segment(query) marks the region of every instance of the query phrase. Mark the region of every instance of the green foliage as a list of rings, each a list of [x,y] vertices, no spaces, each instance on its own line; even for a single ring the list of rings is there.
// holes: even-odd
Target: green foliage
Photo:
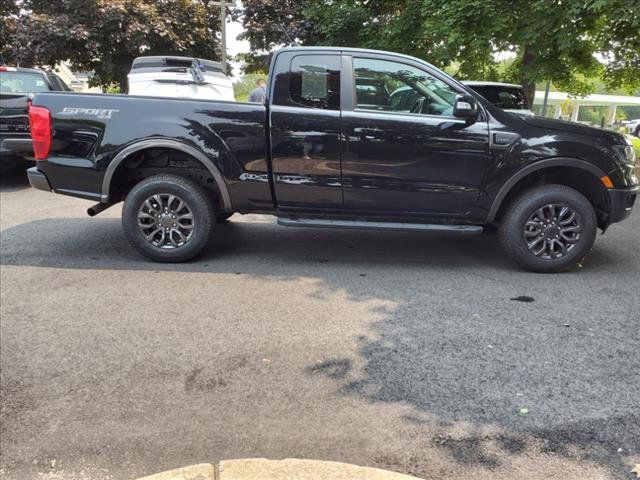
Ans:
[[[504,80],[522,84],[530,100],[534,94],[536,83],[551,79],[556,86],[572,94],[582,96],[593,92],[598,85],[590,79],[603,75],[608,88],[622,88],[630,93],[640,88],[640,3],[636,0],[305,0],[245,0],[248,11],[242,23],[251,31],[243,36],[251,42],[250,62],[264,62],[274,47],[292,43],[276,24],[286,19],[295,38],[303,44],[363,47],[395,51],[421,57],[442,68],[455,64],[456,75],[462,79]],[[516,58],[504,66],[494,58],[497,52],[513,51]],[[603,67],[593,54],[608,57],[608,63]]]
[[[579,111],[578,118],[579,121],[585,121],[589,122],[594,125],[601,125],[602,118],[606,116],[606,107],[581,106]]]
[[[623,110],[627,119],[640,119],[640,106],[625,106],[623,107],[618,107],[619,110]]]
[[[240,60],[244,60],[246,72],[258,72],[268,70],[271,52],[278,47],[284,45],[291,45],[303,40],[310,40],[312,35],[304,16],[304,2],[300,0],[243,0],[243,9],[236,9],[231,12],[232,17],[241,21],[245,29],[238,39],[249,41],[251,46],[251,55],[240,55]]]
[[[640,138],[635,137],[633,138],[632,139],[632,144],[634,148],[636,155],[637,158],[640,159]]]
[[[597,16],[596,27],[592,32],[595,37],[599,50],[607,60],[604,78],[608,88],[621,88],[628,94],[632,94],[640,88],[640,2],[636,0],[589,0],[588,4]]]
[[[498,51],[514,51],[516,58],[505,73],[506,79],[521,83],[529,96],[533,96],[536,81],[550,78],[582,94],[588,86],[574,80],[575,73],[590,71],[598,66],[591,54],[596,49],[592,41],[582,35],[595,20],[576,2],[537,0],[410,0],[387,2],[357,2],[336,0],[332,2],[317,2],[306,11],[320,36],[335,43],[343,39],[349,44],[393,50],[422,57],[442,68],[455,60],[459,66],[456,74],[463,79],[499,79],[498,65],[493,56]],[[371,21],[359,30],[355,25],[363,20]]]
[[[233,84],[235,100],[245,102],[248,98],[251,91],[257,87],[256,82],[260,79],[267,79],[267,75],[263,72],[254,72],[256,73],[246,74],[237,82]]]
[[[24,0],[21,4],[22,10],[15,20],[9,54],[13,61],[22,65],[52,65],[62,60],[69,60],[75,69],[96,71],[92,81],[94,85],[109,86],[117,82],[123,91],[126,86],[126,76],[135,57],[142,55],[165,54],[180,54],[209,58],[215,57],[220,53],[215,50],[219,42],[215,34],[219,28],[218,9],[208,7],[205,3],[191,0],[150,0],[142,2],[135,0],[68,0],[53,2],[49,0]]]
[[[10,39],[15,33],[17,18],[19,10],[14,0],[0,0],[0,52],[5,61],[8,62],[12,59],[10,54],[11,46]]]

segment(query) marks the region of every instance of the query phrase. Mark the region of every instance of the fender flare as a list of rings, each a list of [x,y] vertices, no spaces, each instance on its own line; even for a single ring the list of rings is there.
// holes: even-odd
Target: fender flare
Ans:
[[[487,217],[487,223],[492,222],[495,218],[504,200],[511,189],[521,180],[532,173],[546,168],[555,167],[571,167],[581,169],[593,174],[599,179],[606,175],[600,168],[586,161],[574,158],[558,157],[541,160],[533,163],[520,170],[507,180],[498,192],[493,201]]]
[[[124,148],[114,157],[107,167],[102,184],[101,201],[105,203],[109,202],[109,195],[110,187],[113,176],[120,165],[128,156],[138,151],[150,148],[168,148],[181,151],[193,157],[205,166],[212,175],[220,193],[223,206],[225,211],[233,212],[230,196],[225,182],[219,170],[205,154],[194,147],[188,145],[176,140],[157,138],[139,141]]]

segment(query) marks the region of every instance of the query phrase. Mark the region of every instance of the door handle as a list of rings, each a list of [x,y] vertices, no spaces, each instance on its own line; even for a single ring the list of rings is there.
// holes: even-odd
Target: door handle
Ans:
[[[354,133],[362,138],[362,139],[371,140],[383,138],[386,132],[383,130],[372,128],[362,128],[354,128]]]

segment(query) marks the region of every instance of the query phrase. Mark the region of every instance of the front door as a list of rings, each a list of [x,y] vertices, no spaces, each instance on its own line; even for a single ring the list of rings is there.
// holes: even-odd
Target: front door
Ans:
[[[471,125],[452,116],[455,94],[465,93],[456,86],[447,83],[436,74],[407,63],[372,57],[352,57],[352,64],[355,104],[351,110],[343,109],[342,126],[345,142],[342,167],[344,203],[345,209],[365,213],[405,214],[409,216],[468,216],[479,193],[484,173],[490,158],[489,147],[488,123],[481,119]]]

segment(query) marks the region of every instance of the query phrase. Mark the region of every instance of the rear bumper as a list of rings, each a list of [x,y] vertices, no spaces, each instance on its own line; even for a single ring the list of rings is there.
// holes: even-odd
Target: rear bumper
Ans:
[[[35,167],[32,167],[27,170],[27,174],[30,185],[34,188],[46,191],[50,191],[52,190],[46,175]]]
[[[607,189],[608,200],[610,207],[610,212],[607,220],[607,224],[619,222],[629,217],[631,213],[637,197],[640,193],[640,186],[635,186],[635,187],[623,189]]]
[[[14,154],[18,155],[22,155],[33,156],[33,147],[31,137],[25,138],[4,138],[0,139],[0,153],[4,155]]]

